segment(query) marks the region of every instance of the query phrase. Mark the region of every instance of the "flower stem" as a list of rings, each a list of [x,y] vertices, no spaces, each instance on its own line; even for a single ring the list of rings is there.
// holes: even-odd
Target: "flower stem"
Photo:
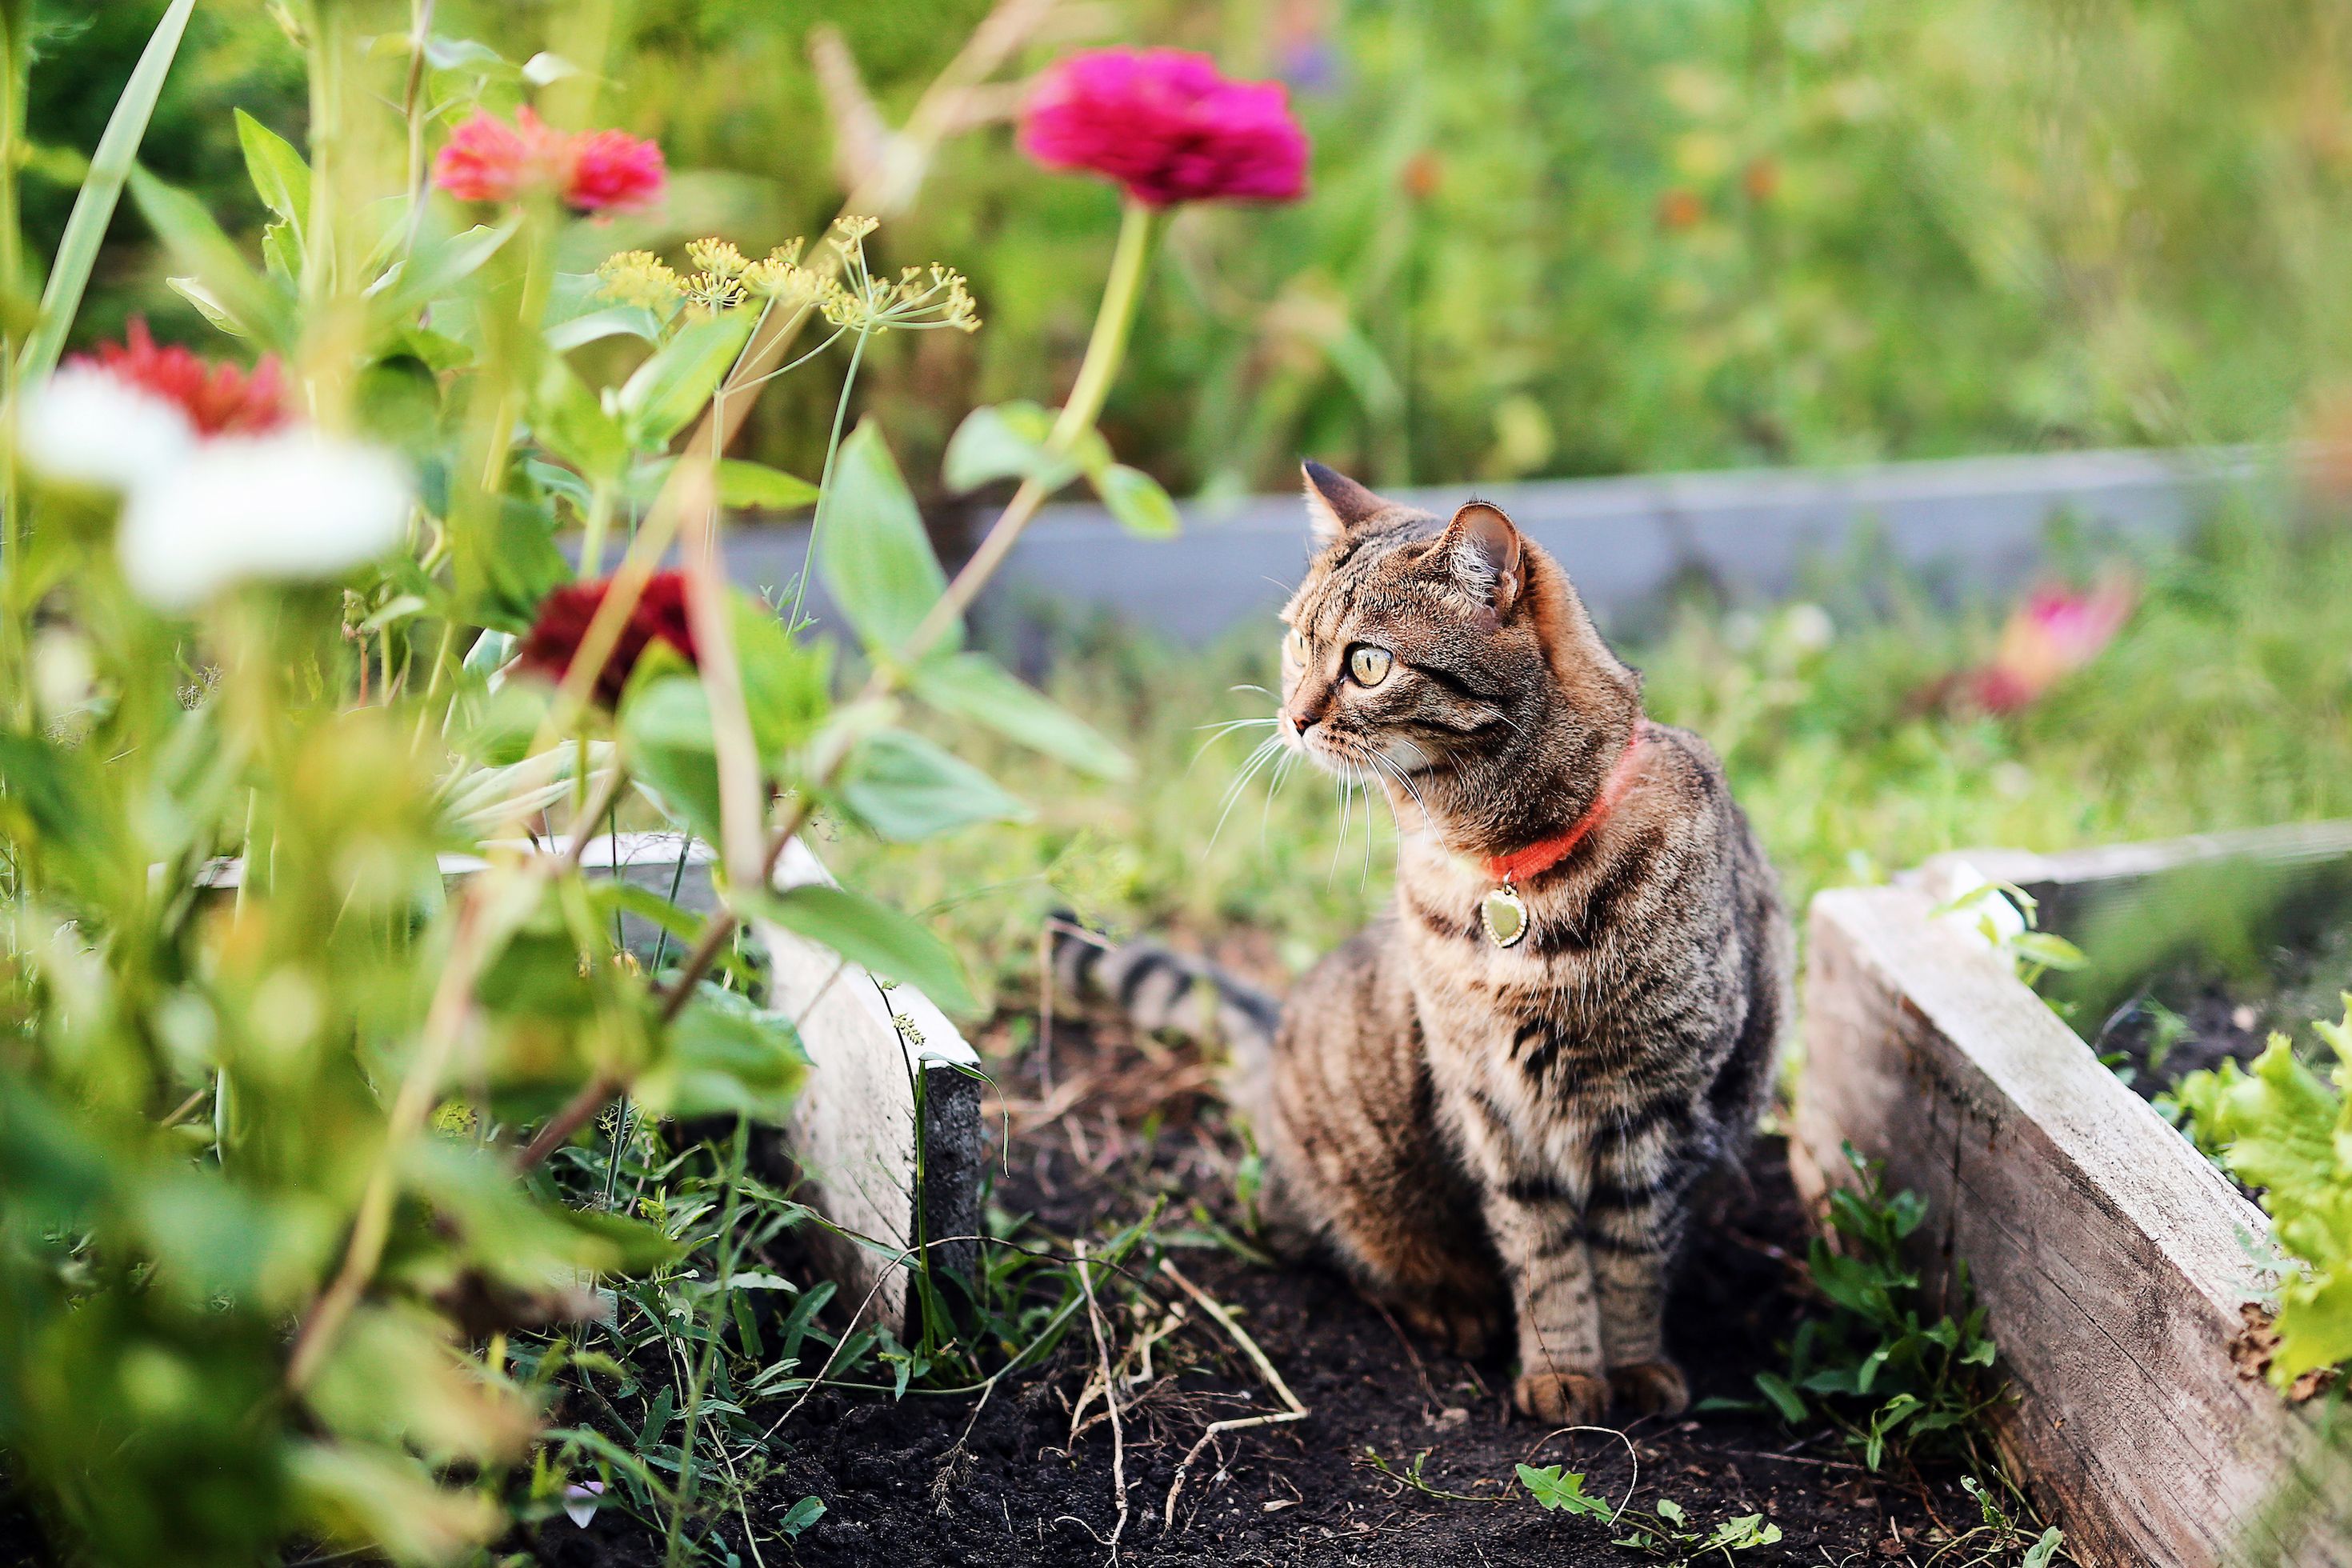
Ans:
[[[819,494],[803,564],[795,588],[792,610],[784,624],[789,633],[801,625],[806,584],[814,565],[817,538],[831,509],[835,464],[843,432],[846,412],[869,334],[866,329],[861,326],[847,367],[831,427],[827,449],[819,481]]]
[[[1132,200],[1127,204],[1102,303],[1076,381],[1045,443],[1049,458],[1064,458],[1096,424],[1123,356],[1147,268],[1155,211]],[[907,668],[916,667],[970,606],[981,589],[1000,566],[1050,492],[1034,478],[1024,482],[982,542],[899,652]]]
[[[1064,452],[1096,422],[1121,365],[1146,273],[1155,212],[1152,208],[1132,200],[1126,203],[1105,293],[1076,382],[1048,438],[1055,453]]]
[[[13,300],[22,282],[23,267],[19,199],[19,162],[23,151],[26,79],[29,51],[18,29],[29,24],[29,7],[6,12],[16,21],[0,28],[0,296]],[[9,693],[0,716],[29,725],[33,715],[25,664],[26,644],[9,577],[22,551],[22,505],[15,442],[0,444],[0,692]],[[12,311],[7,327],[0,330],[0,400],[13,408],[17,386],[19,338]]]
[[[615,506],[616,487],[611,479],[600,479],[594,484],[585,521],[577,575],[581,581],[592,580],[601,574],[606,538]]]
[[[1153,212],[1131,202],[1126,210],[1105,296],[1071,395],[1047,440],[1048,454],[1062,456],[1095,424],[1108,394],[1134,320],[1149,255]],[[982,542],[894,659],[877,665],[860,700],[880,698],[894,692],[961,616],[1009,552],[1049,492],[1033,478],[1024,482]],[[736,929],[740,917],[724,908],[712,917],[664,1000],[663,1023],[675,1019]],[[851,748],[841,748],[825,759],[768,846],[762,878],[771,876],[787,843],[806,825],[818,797],[846,764]]]

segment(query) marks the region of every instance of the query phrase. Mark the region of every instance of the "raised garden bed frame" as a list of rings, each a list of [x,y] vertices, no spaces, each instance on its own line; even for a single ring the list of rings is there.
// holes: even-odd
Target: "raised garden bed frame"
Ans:
[[[2325,1436],[2323,1402],[2295,1407],[2239,1363],[2244,1305],[2267,1295],[2265,1259],[2275,1258],[2266,1217],[2137,1095],[1985,944],[1936,915],[1937,861],[1900,886],[1825,891],[1811,905],[1805,1043],[1790,1151],[1801,1193],[1816,1203],[1832,1183],[1851,1183],[1842,1145],[1884,1163],[1889,1186],[1918,1191],[1929,1212],[1914,1242],[1927,1279],[1949,1303],[1964,1263],[2017,1394],[1993,1416],[2003,1451],[2060,1517],[2071,1552],[2093,1568],[2153,1563],[2191,1568],[2342,1568],[2352,1563],[2352,1445]],[[2085,897],[2161,898],[2163,874],[2237,860],[2277,866],[2352,858],[2352,823],[2322,823],[2053,854],[1969,853],[1968,864],[2055,906]]]

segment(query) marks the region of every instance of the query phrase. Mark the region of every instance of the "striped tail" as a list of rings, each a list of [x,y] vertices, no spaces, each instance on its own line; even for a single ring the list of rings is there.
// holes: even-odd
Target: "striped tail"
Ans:
[[[1202,960],[1148,940],[1118,944],[1080,926],[1072,915],[1061,912],[1051,918],[1053,972],[1064,994],[1111,1003],[1136,1028],[1186,1036],[1205,1046],[1222,1046],[1244,1079],[1259,1077],[1270,1058],[1281,1015],[1280,1000]]]

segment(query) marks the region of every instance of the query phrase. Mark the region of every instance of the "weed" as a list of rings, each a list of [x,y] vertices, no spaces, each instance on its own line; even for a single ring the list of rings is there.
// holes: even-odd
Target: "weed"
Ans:
[[[1726,1562],[1737,1563],[1736,1553],[1777,1543],[1781,1538],[1780,1529],[1759,1513],[1728,1518],[1709,1530],[1694,1527],[1686,1510],[1671,1498],[1662,1496],[1647,1510],[1632,1507],[1632,1489],[1624,1501],[1616,1502],[1584,1490],[1585,1475],[1557,1465],[1538,1468],[1522,1464],[1517,1468],[1517,1479],[1542,1509],[1593,1518],[1608,1528],[1625,1531],[1611,1542],[1679,1566],[1719,1552]]]
[[[1944,1452],[1975,1460],[1973,1422],[2002,1396],[1990,1373],[1996,1347],[1985,1331],[1985,1310],[1972,1304],[1964,1260],[1957,1265],[1952,1291],[1962,1315],[1934,1314],[1917,1272],[1902,1256],[1902,1246],[1926,1218],[1926,1203],[1911,1191],[1886,1194],[1879,1167],[1847,1144],[1843,1152],[1858,1185],[1832,1191],[1829,1202],[1830,1236],[1813,1239],[1806,1266],[1811,1286],[1831,1310],[1802,1321],[1790,1344],[1788,1371],[1756,1374],[1758,1391],[1792,1426],[1825,1420],[1842,1431],[1873,1471],[1881,1468],[1890,1453]]]

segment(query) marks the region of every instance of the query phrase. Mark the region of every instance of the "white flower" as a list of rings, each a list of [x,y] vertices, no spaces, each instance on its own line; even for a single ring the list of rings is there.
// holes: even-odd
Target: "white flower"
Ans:
[[[19,417],[18,442],[27,465],[51,479],[124,491],[182,467],[198,447],[200,434],[179,405],[93,364],[68,364],[25,398]]]
[[[388,552],[403,539],[415,497],[411,477],[397,457],[375,447],[299,428],[257,437],[223,437],[201,444],[184,463],[134,486],[121,521],[118,543],[125,576],[139,596],[166,612],[190,609],[230,584],[248,579],[310,580],[333,577]]]

